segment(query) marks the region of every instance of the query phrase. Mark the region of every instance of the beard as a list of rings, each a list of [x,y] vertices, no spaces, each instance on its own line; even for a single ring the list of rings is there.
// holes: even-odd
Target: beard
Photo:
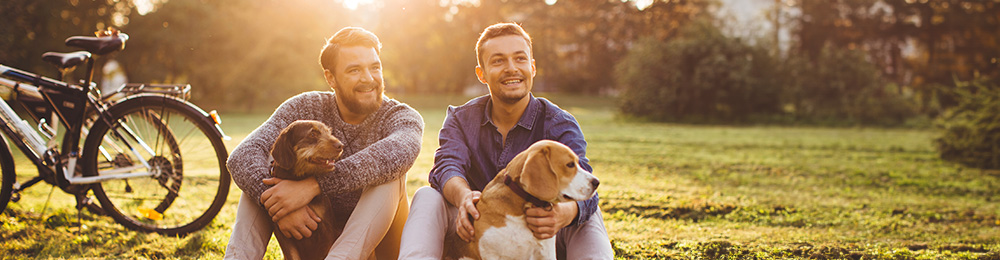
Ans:
[[[491,91],[491,95],[495,93],[499,101],[509,104],[514,104],[520,101],[526,97],[530,93],[531,87],[531,82],[529,78],[519,73],[515,74],[506,74],[499,78],[506,78],[511,77],[518,76],[524,79],[521,84],[525,86],[520,89],[508,89],[501,83],[497,81],[498,87],[496,93],[492,90]]]
[[[383,86],[379,83],[374,82],[370,84],[364,84],[355,86],[354,88],[349,90],[343,89],[337,89],[338,102],[342,102],[349,111],[356,114],[369,114],[374,112],[380,108],[381,104],[381,94],[383,90]],[[357,97],[355,91],[362,91],[373,87],[376,88],[377,95],[374,96],[374,99],[369,102],[364,102]]]
[[[499,101],[509,104],[514,104],[518,102],[527,96],[528,92],[526,91],[518,91],[514,92],[502,92],[499,96]]]

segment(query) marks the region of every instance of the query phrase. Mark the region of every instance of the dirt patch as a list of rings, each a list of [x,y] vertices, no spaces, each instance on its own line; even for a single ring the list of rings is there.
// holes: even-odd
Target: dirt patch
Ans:
[[[638,205],[634,204],[630,205],[621,204],[615,205],[602,205],[602,208],[611,213],[623,212],[648,218],[667,219],[677,219],[698,221],[707,217],[722,216],[730,213],[737,209],[737,206],[730,204],[719,203],[708,201],[694,201],[676,205]]]
[[[962,252],[985,253],[990,251],[986,249],[981,245],[975,246],[966,245],[962,244],[957,244],[955,245],[945,245],[938,248],[938,250],[943,251]]]

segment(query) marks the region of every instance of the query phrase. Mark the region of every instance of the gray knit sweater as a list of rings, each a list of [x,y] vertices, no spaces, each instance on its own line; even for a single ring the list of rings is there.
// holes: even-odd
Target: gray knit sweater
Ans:
[[[270,149],[281,130],[295,120],[307,119],[320,121],[331,127],[333,136],[341,140],[345,145],[341,159],[335,164],[335,171],[317,179],[322,195],[331,198],[335,212],[352,212],[361,194],[363,188],[382,184],[404,176],[414,162],[420,150],[424,123],[418,112],[404,103],[383,96],[383,105],[358,125],[347,124],[341,117],[337,106],[335,93],[327,91],[314,91],[300,94],[289,99],[279,106],[269,119],[255,130],[234,149],[227,162],[227,166],[235,182],[245,193],[259,203],[261,195],[270,186],[262,184],[262,179],[270,177]]]

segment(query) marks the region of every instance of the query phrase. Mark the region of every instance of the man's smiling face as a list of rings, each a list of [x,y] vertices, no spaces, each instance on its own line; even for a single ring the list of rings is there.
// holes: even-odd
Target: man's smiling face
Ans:
[[[535,75],[535,66],[528,43],[523,37],[516,35],[507,35],[490,39],[483,43],[481,60],[485,61],[481,67],[477,67],[476,71],[480,81],[487,84],[492,96],[503,102],[513,104],[527,97],[531,90],[533,79]]]
[[[377,110],[381,105],[384,88],[381,63],[375,48],[359,46],[348,46],[340,49],[336,59],[334,72],[327,69],[324,73],[328,83],[335,91],[338,101],[343,103],[350,112],[358,114],[368,114]]]

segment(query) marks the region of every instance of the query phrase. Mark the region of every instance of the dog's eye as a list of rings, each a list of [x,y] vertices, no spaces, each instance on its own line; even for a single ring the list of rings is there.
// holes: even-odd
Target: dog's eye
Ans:
[[[574,162],[570,162],[565,165],[569,168],[573,168],[575,165],[575,163]]]

